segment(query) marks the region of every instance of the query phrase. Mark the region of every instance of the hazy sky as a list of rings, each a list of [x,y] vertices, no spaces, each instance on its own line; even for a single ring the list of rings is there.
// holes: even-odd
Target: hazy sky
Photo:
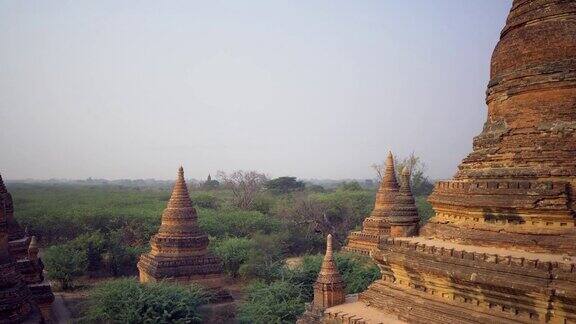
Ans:
[[[427,163],[431,178],[450,178],[462,158],[471,150],[472,137],[479,133],[486,116],[484,94],[488,79],[490,57],[511,4],[506,0],[407,0],[339,1],[335,0],[239,1],[12,1],[0,1],[0,171],[6,179],[39,178],[174,178],[179,165],[183,163],[188,177],[202,178],[218,170],[255,169],[273,176],[292,175],[305,178],[373,178],[370,164],[384,160],[389,149],[401,157],[413,151]]]

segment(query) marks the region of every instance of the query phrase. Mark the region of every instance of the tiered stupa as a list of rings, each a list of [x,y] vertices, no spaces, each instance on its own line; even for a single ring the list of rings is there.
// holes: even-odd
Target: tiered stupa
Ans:
[[[402,181],[401,187],[394,199],[394,203],[389,212],[390,234],[391,237],[405,237],[416,236],[418,233],[420,219],[413,195],[411,191],[410,178],[411,174],[407,167],[405,166],[402,171]]]
[[[487,93],[488,117],[483,132],[474,139],[473,151],[462,163],[454,179],[438,183],[429,200],[436,214],[421,231],[421,237],[382,239],[377,251],[372,254],[381,268],[383,277],[360,295],[360,301],[371,308],[386,311],[412,323],[576,323],[576,230],[575,226],[576,192],[576,0],[514,0],[508,19],[492,57],[490,82]]]
[[[389,214],[394,204],[399,188],[395,173],[393,156],[390,151],[387,158],[385,172],[381,180],[376,196],[374,208],[369,217],[364,220],[362,230],[350,233],[347,245],[344,249],[348,251],[358,252],[364,254],[369,254],[370,251],[376,248],[380,238],[390,235],[390,227]]]
[[[174,186],[172,194],[165,210],[162,215],[161,225],[158,233],[151,238],[151,252],[142,255],[138,264],[141,282],[152,282],[164,280],[186,283],[197,283],[203,285],[214,293],[216,301],[224,301],[232,299],[229,293],[223,289],[224,281],[222,261],[207,250],[209,241],[208,237],[199,227],[197,223],[197,214],[190,198],[184,176],[184,168],[180,167],[177,180]]]
[[[50,320],[51,314],[51,306],[54,300],[54,296],[52,292],[51,287],[44,277],[43,272],[44,266],[41,259],[37,256],[38,252],[38,247],[36,238],[28,235],[28,233],[21,228],[14,216],[14,208],[12,196],[8,191],[0,174],[0,202],[3,204],[4,216],[6,223],[6,230],[8,238],[8,245],[11,255],[16,261],[17,268],[21,275],[24,282],[32,294],[32,298],[41,311],[42,316],[46,321]]]

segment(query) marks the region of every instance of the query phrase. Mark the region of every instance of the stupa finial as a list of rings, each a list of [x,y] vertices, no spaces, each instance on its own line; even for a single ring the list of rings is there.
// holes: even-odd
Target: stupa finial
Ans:
[[[329,258],[332,259],[333,255],[333,242],[332,235],[330,234],[327,235],[326,250],[325,259]]]

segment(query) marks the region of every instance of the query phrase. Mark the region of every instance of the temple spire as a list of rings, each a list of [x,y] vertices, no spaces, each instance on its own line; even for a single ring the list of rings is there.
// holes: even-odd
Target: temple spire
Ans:
[[[326,247],[326,251],[321,268],[320,273],[324,275],[328,275],[339,274],[336,268],[333,256],[333,244],[332,235],[328,234],[327,238]]]
[[[385,172],[382,178],[379,191],[388,189],[389,190],[398,190],[398,183],[396,177],[394,162],[394,158],[392,152],[389,152],[387,158],[386,163],[386,167]]]
[[[388,236],[390,232],[390,213],[394,207],[399,190],[399,187],[396,175],[394,163],[394,157],[392,152],[388,152],[384,174],[381,174],[382,177],[379,188],[376,194],[374,208],[369,216],[363,222],[363,226],[361,231],[353,232],[348,236],[348,243],[344,250],[358,252],[364,254],[369,254],[371,250],[377,248],[380,237]]]
[[[177,179],[175,184],[167,207],[172,209],[183,208],[193,208],[192,204],[187,187],[184,176],[184,171],[181,165],[178,170],[178,174]]]
[[[406,192],[412,195],[410,188],[410,178],[411,174],[409,168],[406,166],[403,167],[401,174],[402,181],[400,189],[404,192]]]

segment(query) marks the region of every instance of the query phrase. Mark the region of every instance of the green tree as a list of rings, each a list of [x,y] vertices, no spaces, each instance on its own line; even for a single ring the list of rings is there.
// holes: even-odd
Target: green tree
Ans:
[[[285,177],[280,177],[273,179],[269,181],[265,184],[266,189],[267,189],[274,193],[279,194],[284,194],[296,191],[300,191],[304,190],[305,186],[304,182],[298,181],[296,177],[283,176]]]
[[[86,250],[79,250],[75,248],[70,244],[63,244],[50,247],[45,252],[43,258],[46,268],[48,276],[52,279],[57,280],[61,283],[62,289],[66,290],[72,287],[73,279],[78,276],[83,275],[87,268],[88,260]]]
[[[362,189],[361,185],[356,181],[352,181],[350,182],[343,182],[339,187],[339,189],[346,191],[361,191]]]
[[[253,248],[249,250],[248,258],[244,264],[242,264],[239,271],[242,276],[249,278],[258,278],[267,281],[271,281],[277,278],[279,272],[283,264],[284,258],[286,251],[286,244],[287,236],[285,232],[268,235],[258,234],[253,235]]]
[[[239,311],[238,318],[241,323],[267,323],[294,323],[304,310],[304,299],[299,286],[287,281],[276,281],[269,284],[261,282],[257,282],[250,285],[247,289],[247,301],[240,306]]]
[[[191,199],[195,206],[202,208],[217,209],[219,205],[219,202],[217,197],[211,194],[205,193],[200,193],[192,195]]]
[[[306,190],[310,192],[322,193],[326,192],[326,190],[323,186],[315,184],[306,184]]]
[[[249,254],[254,245],[251,239],[243,238],[226,238],[224,239],[215,241],[211,248],[215,254],[223,260],[225,270],[233,277],[236,278],[239,272],[240,266],[248,260]]]
[[[133,279],[120,279],[101,284],[94,289],[89,296],[87,318],[89,322],[100,323],[126,323],[130,324],[143,323],[200,323],[201,319],[197,307],[208,301],[205,292],[197,285],[178,285],[165,282],[157,283],[141,284]]]

